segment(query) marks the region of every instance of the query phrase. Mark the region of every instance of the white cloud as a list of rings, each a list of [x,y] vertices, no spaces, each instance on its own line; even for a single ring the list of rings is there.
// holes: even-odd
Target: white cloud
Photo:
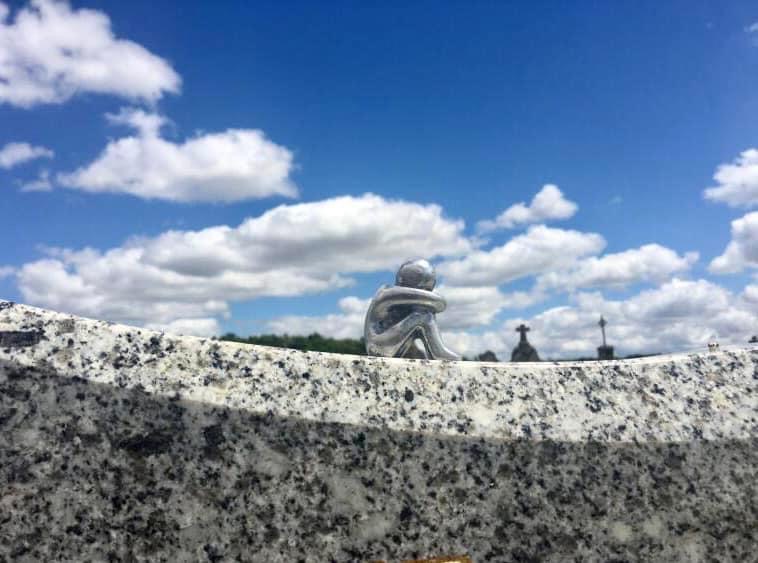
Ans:
[[[758,325],[758,316],[744,307],[742,299],[723,288],[705,280],[688,281],[675,278],[657,288],[643,291],[625,300],[608,300],[599,293],[579,293],[571,304],[549,309],[531,318],[516,317],[505,321],[497,330],[475,333],[460,331],[445,332],[443,336],[453,349],[468,356],[473,356],[487,349],[493,350],[501,360],[508,360],[518,339],[514,328],[524,321],[531,327],[528,337],[543,359],[548,358],[596,357],[596,349],[601,343],[601,334],[597,323],[601,314],[608,320],[607,332],[609,345],[614,345],[618,354],[686,351],[692,349],[703,349],[709,341],[715,340],[723,344],[745,344]]]
[[[718,274],[738,273],[747,267],[758,268],[758,212],[752,212],[731,222],[731,235],[732,239],[728,244],[723,254],[713,259],[709,266],[709,271]]]
[[[349,338],[361,338],[363,334],[364,317],[371,299],[362,299],[352,296],[339,299],[338,305],[340,312],[323,316],[303,316],[293,315],[283,316],[269,321],[266,325],[266,331],[277,334],[306,335],[318,333],[323,336],[340,339]]]
[[[522,225],[544,222],[550,220],[571,218],[576,212],[578,207],[575,203],[566,199],[556,185],[547,184],[536,194],[528,206],[524,202],[520,202],[510,207],[503,212],[493,221],[480,221],[477,226],[479,231],[486,232],[501,229],[510,229]]]
[[[643,291],[633,298],[623,304],[624,311],[631,317],[640,321],[659,322],[674,322],[703,315],[710,316],[728,309],[732,298],[729,291],[713,283],[703,280],[689,281],[675,278],[660,287]]]
[[[719,165],[713,178],[718,182],[717,186],[708,188],[704,192],[704,198],[714,201],[725,203],[733,207],[744,206],[749,208],[758,204],[758,149],[751,148],[742,152],[732,163]]]
[[[168,273],[140,270],[130,259],[134,258],[135,252],[120,253],[117,249],[110,254],[102,255],[92,250],[85,250],[77,253],[67,253],[65,258],[40,260],[22,265],[17,274],[18,285],[25,302],[79,315],[139,325],[168,325],[179,320],[212,319],[216,316],[228,314],[228,304],[206,292],[197,291],[194,296],[188,296],[186,288],[178,287],[174,296],[168,290],[171,277]]]
[[[115,125],[123,125],[132,128],[140,133],[140,136],[151,137],[159,136],[161,128],[170,122],[166,117],[155,113],[149,113],[138,108],[121,108],[119,112],[114,114],[110,113],[105,114],[106,120]]]
[[[47,148],[39,146],[34,146],[25,142],[9,142],[0,149],[0,168],[9,169],[17,165],[39,158],[52,158],[54,155],[53,151]]]
[[[1,266],[0,264],[0,279],[13,276],[16,272],[16,268],[15,268],[11,266]]]
[[[443,285],[436,290],[447,300],[447,310],[437,317],[441,328],[445,330],[456,330],[489,325],[502,310],[509,309],[520,309],[541,301],[544,297],[543,293],[517,291],[506,293],[502,292],[498,287],[492,286],[457,287]]]
[[[0,2],[0,102],[26,108],[45,103],[62,103],[77,94],[87,92],[114,95],[134,100],[155,101],[167,92],[179,92],[180,77],[165,60],[153,54],[135,42],[115,38],[109,19],[103,12],[87,9],[72,10],[68,3],[49,0],[33,0],[30,5],[18,11],[14,18],[9,18],[9,8]]]
[[[749,285],[745,287],[741,296],[743,300],[751,306],[754,307],[758,306],[758,285]]]
[[[338,272],[369,272],[394,268],[410,256],[434,257],[466,254],[471,250],[471,243],[463,236],[464,222],[446,218],[439,206],[384,199],[371,193],[359,197],[345,196],[309,203],[278,206],[255,218],[247,219],[236,230],[225,226],[197,231],[170,231],[145,245],[145,261],[157,266],[191,274],[208,275],[222,268],[235,269],[254,265],[256,269],[317,272],[320,279],[327,279]]]
[[[42,170],[36,179],[22,184],[21,189],[22,192],[36,192],[51,191],[53,187],[49,177],[49,172],[46,170]]]
[[[510,335],[503,334],[502,330],[507,330],[508,327],[503,326],[501,330],[491,330],[480,332],[446,330],[442,332],[443,340],[448,347],[454,351],[468,358],[473,358],[486,351],[493,351],[500,361],[508,361],[510,358],[509,339]]]
[[[690,252],[680,257],[675,251],[657,244],[647,244],[639,248],[601,256],[582,259],[569,269],[554,271],[541,275],[538,280],[538,286],[544,289],[565,289],[569,290],[592,287],[622,287],[641,282],[663,282],[673,275],[687,271],[698,259],[698,252]]]
[[[249,129],[229,129],[220,133],[200,134],[181,143],[174,143],[159,136],[161,127],[166,121],[164,117],[134,109],[124,109],[119,114],[107,116],[111,122],[127,125],[136,129],[138,135],[125,137],[109,142],[101,154],[91,163],[71,173],[58,175],[58,181],[65,186],[90,192],[125,193],[148,199],[154,198],[175,201],[231,202],[279,195],[289,197],[297,196],[297,188],[289,177],[293,167],[293,155],[289,150],[268,140],[262,131]]]
[[[469,287],[449,287],[441,286],[436,290],[447,300],[447,310],[437,317],[441,327],[447,329],[468,328],[474,326],[489,324],[506,304],[506,296],[495,286]]]
[[[83,315],[142,325],[150,323],[168,325],[181,319],[207,319],[228,313],[228,303],[268,296],[295,296],[330,290],[350,285],[349,273],[393,270],[408,257],[418,255],[432,257],[461,254],[471,250],[471,244],[462,234],[464,223],[444,218],[440,206],[386,200],[370,193],[360,197],[345,196],[312,203],[279,206],[258,217],[247,219],[237,227],[220,226],[194,231],[168,231],[154,238],[135,238],[123,245],[103,252],[93,249],[48,251],[50,257],[23,265],[18,272],[18,288],[28,303]]]
[[[513,238],[503,245],[486,251],[480,250],[472,252],[460,260],[443,262],[437,269],[445,278],[445,283],[458,286],[499,285],[520,278],[570,266],[580,257],[596,254],[604,248],[605,242],[602,236],[594,233],[582,233],[577,231],[549,228],[543,225],[538,225],[529,228],[527,232]]]

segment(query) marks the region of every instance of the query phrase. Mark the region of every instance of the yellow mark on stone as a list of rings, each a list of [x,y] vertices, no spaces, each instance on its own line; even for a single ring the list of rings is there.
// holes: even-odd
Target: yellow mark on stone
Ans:
[[[664,529],[664,525],[662,520],[656,515],[653,515],[650,519],[643,522],[642,527],[643,531],[648,535],[654,538],[661,538],[663,534]]]
[[[489,429],[496,421],[497,411],[488,408],[481,405],[473,405],[465,412],[474,422],[477,425],[481,428]]]
[[[401,563],[474,563],[470,557],[464,555],[462,556],[458,556],[436,557],[424,559],[402,560]],[[374,561],[370,561],[367,563],[388,563],[384,560],[375,560]]]
[[[623,543],[627,542],[631,539],[633,535],[633,531],[632,527],[625,523],[620,521],[616,521],[611,524],[610,529],[611,535],[618,541]]]

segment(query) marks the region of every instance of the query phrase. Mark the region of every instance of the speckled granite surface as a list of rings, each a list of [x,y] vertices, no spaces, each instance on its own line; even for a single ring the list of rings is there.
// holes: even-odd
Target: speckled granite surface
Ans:
[[[166,335],[0,302],[0,561],[360,561],[469,553],[475,561],[755,561],[758,542],[758,351],[740,350],[603,363],[518,365],[389,360],[288,351]]]

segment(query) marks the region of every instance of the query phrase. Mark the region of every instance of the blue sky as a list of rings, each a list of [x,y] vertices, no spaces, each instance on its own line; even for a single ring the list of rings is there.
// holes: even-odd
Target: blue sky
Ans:
[[[359,336],[363,309],[378,285],[392,281],[394,267],[410,255],[421,253],[435,260],[450,306],[439,318],[451,345],[471,354],[489,347],[506,356],[518,336],[510,328],[523,319],[534,326],[530,337],[547,356],[566,357],[592,353],[599,335],[595,322],[602,312],[609,319],[608,334],[622,353],[698,347],[711,339],[739,344],[758,329],[758,289],[753,276],[758,250],[758,157],[747,152],[756,145],[758,72],[758,6],[750,2],[584,3],[365,3],[49,2],[8,4],[0,31],[0,173],[3,207],[0,296],[64,311],[171,330],[196,333],[282,331]],[[483,232],[476,223],[493,220],[520,202],[528,205],[549,184],[546,210]],[[265,213],[283,204],[274,227]],[[574,204],[572,213],[555,213],[564,201]]]

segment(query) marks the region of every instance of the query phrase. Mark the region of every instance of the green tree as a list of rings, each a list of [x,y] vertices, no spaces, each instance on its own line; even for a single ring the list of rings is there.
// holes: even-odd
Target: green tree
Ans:
[[[359,355],[365,355],[365,344],[363,339],[337,339],[325,337],[315,332],[306,336],[298,335],[281,335],[267,334],[242,337],[232,333],[225,333],[218,340],[237,342],[306,351],[312,351]]]

